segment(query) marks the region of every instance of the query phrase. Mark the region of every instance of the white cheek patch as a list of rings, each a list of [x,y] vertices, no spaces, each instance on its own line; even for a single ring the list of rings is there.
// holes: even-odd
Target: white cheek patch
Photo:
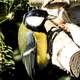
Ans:
[[[50,15],[50,20],[51,18],[54,19],[58,19],[56,18],[61,19],[62,19],[64,11],[65,11],[64,8],[60,9],[61,8],[56,8],[52,9],[42,8],[42,9],[47,11],[49,15],[48,14],[48,18]]]
[[[42,17],[30,16],[31,17],[27,17],[25,21],[25,23],[26,23],[31,26],[37,27],[38,26],[43,22],[44,18]]]
[[[57,17],[59,16],[59,9],[55,8],[56,9],[52,9],[42,8],[42,9],[47,11],[49,15],[51,15]]]
[[[48,13],[50,15],[57,16],[57,18],[59,14],[59,10],[58,9],[54,9],[50,10],[49,8]]]

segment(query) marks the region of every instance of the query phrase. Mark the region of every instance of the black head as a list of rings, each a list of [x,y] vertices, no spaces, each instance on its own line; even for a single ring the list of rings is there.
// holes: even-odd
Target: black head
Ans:
[[[32,10],[27,13],[26,12],[26,17],[34,16],[41,17],[45,17],[45,19],[48,15],[46,11],[45,10],[35,9],[36,10]]]
[[[24,13],[23,20],[24,24],[27,25],[27,29],[28,28],[35,31],[39,31],[41,27],[41,25],[43,28],[44,26],[42,26],[43,25],[48,15],[47,11],[38,9],[34,9],[36,10],[32,10],[28,12],[25,14]]]

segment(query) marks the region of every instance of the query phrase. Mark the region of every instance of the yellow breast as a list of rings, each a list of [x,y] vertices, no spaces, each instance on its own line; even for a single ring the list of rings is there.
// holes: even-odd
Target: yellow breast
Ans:
[[[33,34],[35,38],[37,50],[37,63],[40,65],[41,64],[45,65],[47,62],[47,38],[46,34],[45,34],[41,32],[34,32],[34,34]]]

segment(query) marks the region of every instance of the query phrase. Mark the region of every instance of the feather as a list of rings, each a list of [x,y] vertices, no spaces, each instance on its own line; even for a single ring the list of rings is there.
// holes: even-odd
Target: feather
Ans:
[[[46,66],[48,60],[47,55],[47,37],[45,33],[40,33],[42,32],[37,33],[39,32],[34,32],[34,34],[33,34],[35,38],[37,50],[37,62],[40,67],[41,67],[44,66],[42,67]]]
[[[66,23],[65,25],[69,30],[74,41],[79,47],[80,45],[80,27],[72,23],[70,24],[71,23]]]
[[[34,69],[35,61],[35,43],[32,33],[32,31],[28,29],[27,28],[26,26],[28,25],[25,26],[23,22],[22,23],[19,29],[18,34],[18,40],[19,48],[21,55],[23,63],[25,66],[27,72],[29,76],[33,79],[32,72],[33,74],[34,76],[35,74],[35,67]]]

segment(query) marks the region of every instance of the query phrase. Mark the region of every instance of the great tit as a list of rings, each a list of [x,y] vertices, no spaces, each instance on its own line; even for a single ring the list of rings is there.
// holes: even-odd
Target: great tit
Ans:
[[[32,10],[24,14],[23,19],[23,21],[19,29],[18,36],[18,40],[19,48],[22,58],[24,64],[26,68],[28,75],[33,78],[32,75],[36,76],[35,75],[35,63],[37,63],[38,67],[41,68],[45,67],[48,62],[47,51],[47,38],[46,31],[44,27],[44,24],[46,19],[48,15],[48,13],[46,11],[38,9],[34,10]]]
[[[56,65],[60,67],[60,65],[63,70],[65,69],[70,72],[71,76],[79,78],[80,74],[80,67],[79,69],[80,65],[79,66],[80,58],[80,47],[79,42],[80,44],[79,31],[80,33],[79,29],[80,30],[79,26],[76,25],[70,22],[72,21],[69,21],[69,23],[62,23],[64,24],[64,28],[67,28],[68,28],[68,29],[70,33],[70,35],[61,30],[60,32],[56,32],[58,31],[54,29],[57,29],[58,26],[58,29],[60,24],[61,26],[62,22],[59,20],[63,19],[64,20],[62,15],[63,13],[63,11],[60,11],[58,16],[57,17],[58,12],[58,8],[59,6],[59,10],[63,10],[65,8],[61,8],[63,7],[67,4],[66,3],[60,2],[54,2],[54,1],[50,3],[45,6],[44,9],[47,10],[48,14],[52,15],[53,16],[55,17],[51,19],[53,20],[52,21],[48,20],[49,21],[46,21],[45,27],[48,33],[48,31],[52,28],[52,31],[51,29],[52,33],[54,33],[52,36],[53,36],[53,37],[52,41],[54,39],[53,43],[50,44],[53,45],[52,48],[52,56],[51,61],[52,59],[52,64]],[[53,28],[52,27],[53,27],[56,25],[53,23],[57,23],[58,25],[57,24],[55,28]],[[55,39],[54,38],[55,34],[56,34],[57,35]],[[55,13],[54,11],[55,7],[56,8],[55,12],[56,11]],[[61,27],[62,28],[63,30],[63,27]],[[70,44],[65,44],[68,43]],[[73,48],[75,49],[70,49]],[[50,27],[48,26],[52,26]],[[61,37],[60,35],[61,33]],[[72,48],[71,46],[72,44]],[[63,66],[62,64],[63,62]],[[71,42],[68,42],[69,41]]]

